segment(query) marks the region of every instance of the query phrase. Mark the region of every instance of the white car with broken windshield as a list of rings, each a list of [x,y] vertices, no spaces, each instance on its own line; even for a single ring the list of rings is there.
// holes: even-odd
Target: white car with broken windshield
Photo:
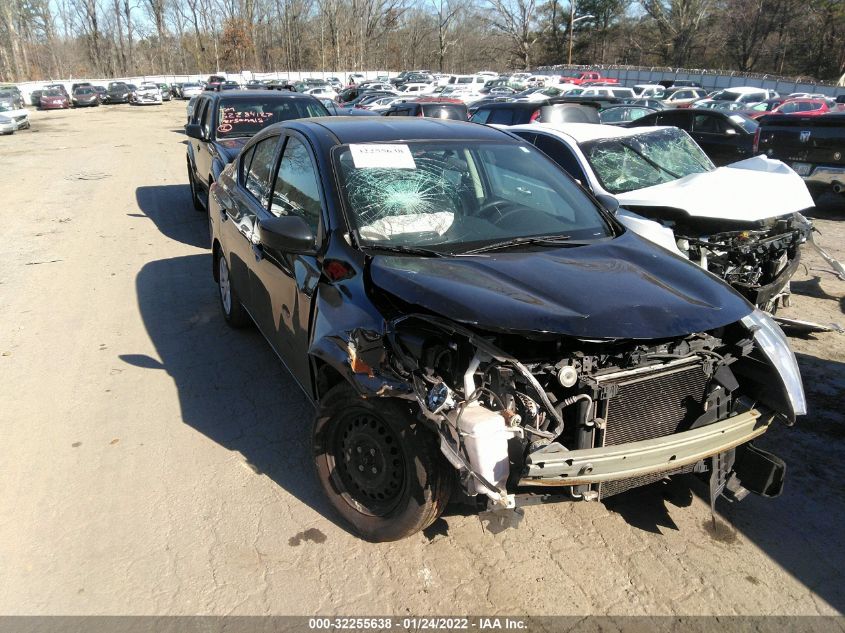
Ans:
[[[141,84],[135,92],[133,103],[138,105],[145,104],[156,104],[161,105],[163,101],[161,89],[157,84],[150,82],[146,82]]]
[[[507,128],[545,152],[595,196],[614,196],[622,208],[616,213],[619,220],[630,229],[676,253],[688,258],[725,280],[756,306],[771,311],[789,295],[789,281],[799,266],[801,245],[811,239],[812,224],[801,214],[814,203],[801,178],[781,162],[760,156],[717,168],[687,133],[674,127],[624,128],[577,123],[553,124],[534,124]]]

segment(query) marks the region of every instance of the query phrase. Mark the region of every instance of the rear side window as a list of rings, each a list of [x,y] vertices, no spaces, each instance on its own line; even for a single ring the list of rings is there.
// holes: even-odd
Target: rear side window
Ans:
[[[245,176],[245,187],[260,203],[265,208],[269,200],[271,177],[274,165],[275,151],[278,140],[277,135],[263,140],[255,145]]]
[[[581,182],[586,187],[590,186],[577,159],[573,152],[562,142],[544,134],[538,134],[534,143],[538,149],[539,149],[553,160],[575,179]]]
[[[491,110],[487,109],[480,109],[469,119],[473,122],[483,124],[487,123],[491,113]]]
[[[490,111],[490,115],[486,123],[505,125],[513,125],[514,111],[509,109],[496,109]]]
[[[305,219],[316,235],[319,224],[321,209],[318,176],[305,145],[298,139],[291,137],[286,144],[275,183],[270,211],[276,216],[297,215]]]
[[[686,131],[690,131],[691,128],[689,115],[688,117],[686,113],[680,112],[666,112],[660,114],[657,118],[657,125],[677,127]],[[650,119],[650,124],[654,124],[654,119]]]
[[[726,121],[718,117],[707,114],[698,114],[694,117],[693,126],[693,132],[703,133],[722,134],[726,132],[727,128],[729,127]]]

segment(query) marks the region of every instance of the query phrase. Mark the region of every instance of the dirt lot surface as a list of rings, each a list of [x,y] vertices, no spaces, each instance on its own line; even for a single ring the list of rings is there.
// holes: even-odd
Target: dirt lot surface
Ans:
[[[794,427],[776,426],[762,444],[789,462],[786,492],[778,499],[749,498],[737,505],[719,504],[719,522],[714,530],[702,487],[676,481],[633,492],[606,504],[568,503],[528,508],[520,528],[495,535],[483,531],[479,519],[453,510],[424,533],[398,543],[375,545],[359,541],[335,522],[312,474],[307,449],[312,409],[256,330],[229,331],[219,314],[209,258],[205,217],[191,208],[185,168],[184,102],[146,107],[106,106],[86,111],[32,112],[33,129],[0,139],[3,241],[0,247],[0,431],[0,614],[833,614],[845,612],[845,451],[845,335],[831,333],[792,339],[805,377],[811,412]],[[806,319],[845,324],[845,286],[819,257],[808,251],[788,314]],[[823,244],[845,261],[845,201],[833,198],[815,213]]]

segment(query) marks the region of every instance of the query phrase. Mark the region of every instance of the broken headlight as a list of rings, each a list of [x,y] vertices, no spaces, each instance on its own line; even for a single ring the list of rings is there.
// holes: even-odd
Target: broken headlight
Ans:
[[[788,344],[786,337],[780,328],[765,312],[755,309],[752,313],[741,319],[742,324],[752,333],[754,340],[776,370],[781,379],[785,393],[792,408],[790,418],[807,413],[806,400],[799,368],[794,354]]]

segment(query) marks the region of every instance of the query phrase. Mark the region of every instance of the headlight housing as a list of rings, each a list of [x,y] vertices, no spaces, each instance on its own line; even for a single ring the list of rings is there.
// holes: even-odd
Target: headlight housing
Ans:
[[[741,319],[741,323],[745,326],[752,335],[762,353],[766,356],[781,378],[783,389],[792,408],[791,418],[800,415],[806,415],[807,411],[806,400],[799,368],[795,357],[782,330],[770,316],[756,308],[752,313]]]

